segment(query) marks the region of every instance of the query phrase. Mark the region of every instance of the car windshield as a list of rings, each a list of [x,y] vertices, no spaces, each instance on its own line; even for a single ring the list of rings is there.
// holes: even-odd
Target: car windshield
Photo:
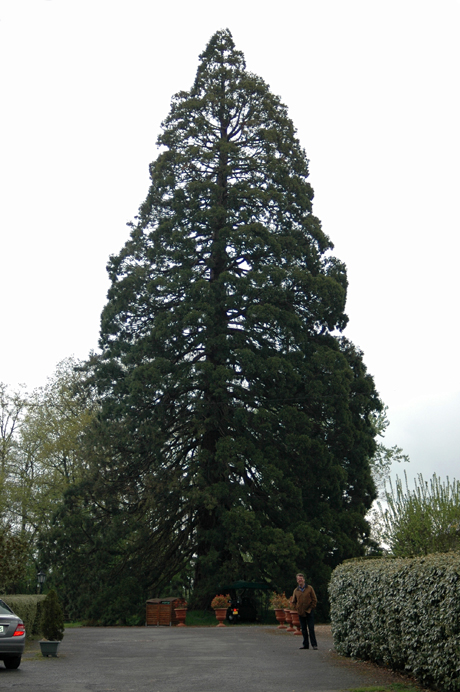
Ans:
[[[13,612],[5,602],[0,599],[0,614],[14,614]]]

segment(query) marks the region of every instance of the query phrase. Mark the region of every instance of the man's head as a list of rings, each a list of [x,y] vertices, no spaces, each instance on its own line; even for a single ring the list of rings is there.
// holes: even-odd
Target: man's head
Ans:
[[[302,573],[298,573],[296,576],[296,579],[298,584],[302,589],[305,585],[305,578],[303,574]]]

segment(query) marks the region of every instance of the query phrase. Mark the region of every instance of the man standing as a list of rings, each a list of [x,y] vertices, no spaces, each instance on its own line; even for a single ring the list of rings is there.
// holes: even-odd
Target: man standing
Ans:
[[[303,645],[301,649],[309,649],[308,632],[313,650],[317,650],[317,643],[314,630],[314,610],[317,604],[317,600],[316,595],[311,585],[306,585],[304,575],[300,572],[296,577],[298,585],[294,591],[291,600],[293,606],[298,612],[303,638]]]

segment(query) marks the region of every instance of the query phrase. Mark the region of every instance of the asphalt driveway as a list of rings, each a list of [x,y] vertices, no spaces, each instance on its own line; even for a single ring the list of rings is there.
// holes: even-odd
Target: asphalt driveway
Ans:
[[[270,626],[228,626],[224,628],[162,627],[115,628],[78,628],[66,630],[57,658],[43,658],[36,641],[29,647],[18,670],[6,670],[0,663],[0,689],[22,692],[179,692],[306,692],[330,692],[392,682],[394,678],[391,673],[339,657],[333,651],[329,626],[317,626],[318,651],[300,649],[302,638]]]

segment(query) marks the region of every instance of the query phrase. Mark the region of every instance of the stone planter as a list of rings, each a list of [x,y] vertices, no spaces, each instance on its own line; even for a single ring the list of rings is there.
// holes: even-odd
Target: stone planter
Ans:
[[[51,641],[43,640],[39,642],[42,656],[46,657],[50,656],[57,657],[57,652],[59,647],[60,641]]]
[[[286,629],[285,620],[285,611],[282,609],[275,609],[275,616],[279,624],[277,629]]]
[[[217,627],[225,627],[224,621],[226,618],[227,611],[228,607],[223,607],[225,608],[215,608],[216,619],[219,621]]]
[[[295,629],[292,625],[292,618],[291,611],[287,609],[284,610],[285,614],[285,619],[288,626],[287,625],[286,631],[289,632],[293,632],[296,630]]]
[[[177,625],[177,627],[185,627],[186,625],[185,621],[186,619],[187,607],[182,607],[184,608],[175,608],[174,610],[176,615],[176,619],[179,621]]]
[[[298,611],[291,611],[292,619],[292,624],[294,628],[294,634],[297,635],[302,635],[300,624],[299,616],[297,612]]]

